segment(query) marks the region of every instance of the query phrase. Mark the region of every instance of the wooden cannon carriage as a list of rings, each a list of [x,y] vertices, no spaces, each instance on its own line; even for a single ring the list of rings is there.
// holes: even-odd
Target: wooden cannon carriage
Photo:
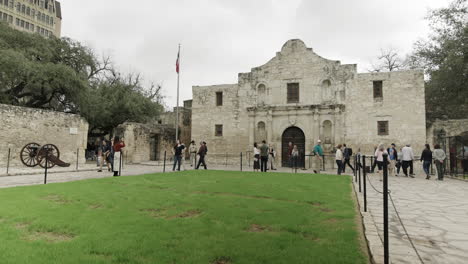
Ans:
[[[32,142],[28,144],[23,147],[20,153],[20,158],[23,164],[28,167],[34,167],[38,165],[45,169],[47,162],[47,168],[51,168],[56,165],[60,167],[69,167],[71,163],[67,163],[61,160],[60,159],[60,152],[56,145],[50,144],[46,144],[42,146],[37,143]]]

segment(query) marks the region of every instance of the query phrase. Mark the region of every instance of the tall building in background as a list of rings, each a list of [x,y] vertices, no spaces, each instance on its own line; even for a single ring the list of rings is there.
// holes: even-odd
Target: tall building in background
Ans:
[[[0,20],[6,22],[12,27],[19,30],[39,34],[48,37],[53,35],[57,37],[61,37],[61,26],[62,18],[60,2],[53,0],[0,0]]]

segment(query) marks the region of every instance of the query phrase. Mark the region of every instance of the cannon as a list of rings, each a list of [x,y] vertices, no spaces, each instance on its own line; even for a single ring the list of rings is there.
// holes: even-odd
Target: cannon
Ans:
[[[60,159],[60,152],[56,145],[50,144],[46,144],[42,146],[37,143],[31,142],[33,143],[26,144],[21,150],[20,154],[20,158],[23,164],[28,167],[34,167],[39,165],[40,167],[45,168],[47,162],[47,168],[51,168],[56,165],[60,167],[69,167],[71,163],[67,163],[61,160]]]

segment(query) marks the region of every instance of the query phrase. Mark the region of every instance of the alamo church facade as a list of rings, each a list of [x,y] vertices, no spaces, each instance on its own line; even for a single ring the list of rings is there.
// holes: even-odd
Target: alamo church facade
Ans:
[[[423,149],[426,139],[426,129],[424,79],[422,70],[370,73],[358,73],[356,64],[342,64],[338,61],[322,58],[300,40],[294,39],[286,42],[276,56],[262,66],[252,68],[251,72],[238,74],[238,83],[218,85],[193,87],[192,118],[192,138],[197,141],[205,140],[208,144],[210,157],[223,153],[235,154],[252,150],[254,142],[265,140],[277,150],[278,164],[286,165],[287,145],[290,141],[297,145],[301,154],[308,154],[317,140],[322,140],[325,151],[330,153],[337,144],[345,143],[356,151],[359,146],[364,154],[372,154],[375,145],[396,143],[398,147],[411,142],[416,154]]]

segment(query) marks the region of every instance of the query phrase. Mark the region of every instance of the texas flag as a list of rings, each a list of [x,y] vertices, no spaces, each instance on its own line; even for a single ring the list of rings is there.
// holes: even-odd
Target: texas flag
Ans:
[[[179,51],[177,56],[176,65],[176,72],[179,73],[179,63],[180,55],[180,51]]]

